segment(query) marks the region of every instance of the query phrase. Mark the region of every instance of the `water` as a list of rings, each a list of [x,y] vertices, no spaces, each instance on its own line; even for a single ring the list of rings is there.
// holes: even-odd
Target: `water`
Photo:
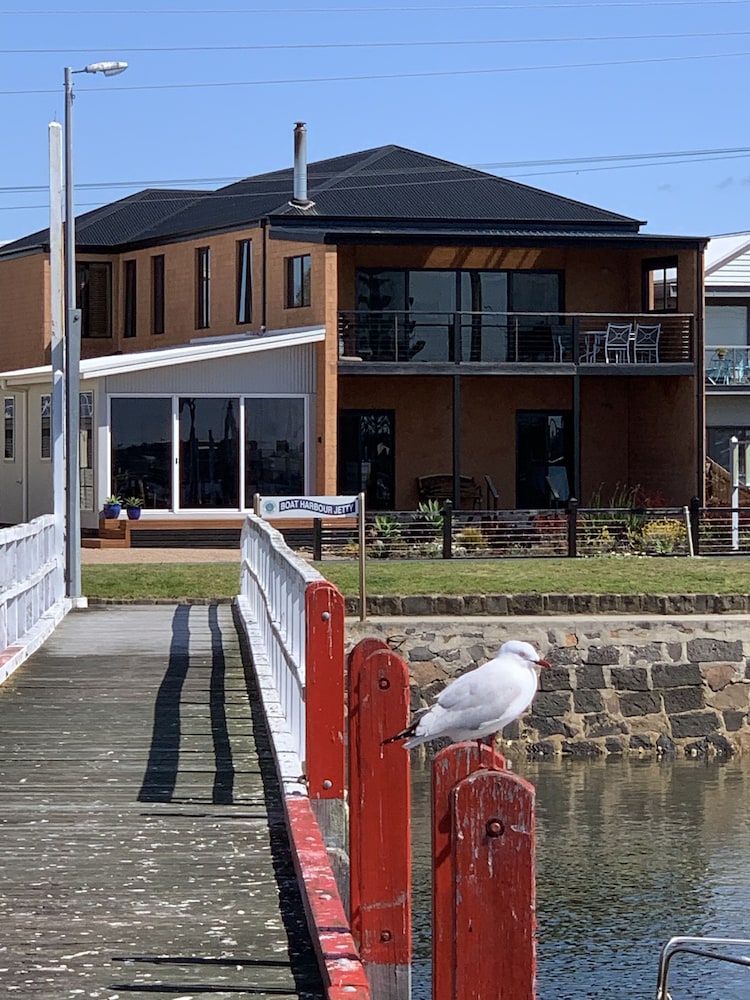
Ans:
[[[537,787],[537,881],[538,955],[537,995],[540,1000],[576,1000],[605,997],[617,1000],[654,998],[660,948],[676,934],[750,938],[750,758],[719,762],[680,760],[669,762],[612,757],[602,761],[518,762],[514,768]],[[429,771],[415,766],[413,796],[414,876],[414,999],[430,998]],[[680,954],[672,960],[669,982],[673,1000],[746,1000],[750,995],[750,970]]]

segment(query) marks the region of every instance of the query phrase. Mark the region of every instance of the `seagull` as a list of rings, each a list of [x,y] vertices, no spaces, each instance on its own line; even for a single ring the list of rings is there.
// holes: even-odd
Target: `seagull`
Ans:
[[[404,749],[410,749],[432,740],[447,736],[453,742],[476,739],[480,744],[485,736],[498,733],[509,723],[520,716],[530,705],[537,691],[538,677],[535,665],[550,669],[552,665],[541,657],[530,643],[512,640],[503,644],[494,659],[458,677],[440,693],[435,704],[403,731],[383,741],[383,745],[404,739]]]

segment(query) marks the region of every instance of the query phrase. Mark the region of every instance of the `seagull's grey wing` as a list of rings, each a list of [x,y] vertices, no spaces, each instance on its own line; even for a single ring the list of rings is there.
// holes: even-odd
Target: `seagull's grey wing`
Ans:
[[[486,665],[462,675],[444,689],[438,697],[437,702],[443,709],[453,712],[461,712],[472,709],[479,709],[481,714],[491,718],[497,713],[498,706],[503,710],[525,692],[522,675],[512,672],[506,673],[493,667],[485,671]]]

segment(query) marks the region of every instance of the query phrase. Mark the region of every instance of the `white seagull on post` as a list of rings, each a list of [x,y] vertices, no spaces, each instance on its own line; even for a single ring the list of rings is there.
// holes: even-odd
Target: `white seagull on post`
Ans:
[[[419,717],[405,730],[385,740],[384,744],[405,739],[404,748],[410,749],[432,740],[447,737],[453,742],[468,740],[482,741],[485,736],[498,733],[508,724],[523,714],[530,705],[537,691],[538,682],[537,665],[549,669],[552,665],[541,657],[531,644],[518,641],[508,641],[502,645],[494,659],[458,677],[440,693],[435,704]]]

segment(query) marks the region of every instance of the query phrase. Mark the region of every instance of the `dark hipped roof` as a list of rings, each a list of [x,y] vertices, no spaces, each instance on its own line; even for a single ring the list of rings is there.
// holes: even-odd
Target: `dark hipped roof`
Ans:
[[[82,215],[76,219],[76,242],[79,248],[101,251],[161,242],[205,232],[244,228],[267,218],[292,222],[294,216],[335,224],[382,220],[386,231],[393,225],[402,230],[410,221],[425,228],[443,223],[501,230],[549,229],[585,231],[600,235],[602,231],[636,234],[642,223],[637,220],[477,170],[394,145],[385,146],[315,162],[308,165],[308,198],[315,204],[304,210],[289,203],[293,192],[293,167],[250,177],[211,192],[147,190]],[[4,246],[0,255],[47,245],[49,231],[42,231]]]

